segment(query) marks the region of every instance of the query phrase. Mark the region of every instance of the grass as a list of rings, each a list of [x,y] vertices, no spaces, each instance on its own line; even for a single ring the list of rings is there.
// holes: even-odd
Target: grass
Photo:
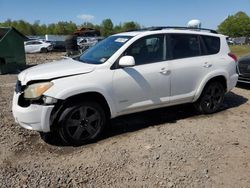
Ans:
[[[232,52],[233,53],[239,58],[245,55],[250,54],[250,45],[230,45],[230,48]]]

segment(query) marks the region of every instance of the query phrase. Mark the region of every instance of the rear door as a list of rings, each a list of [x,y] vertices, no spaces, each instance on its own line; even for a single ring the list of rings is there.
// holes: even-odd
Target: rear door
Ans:
[[[169,41],[171,48],[171,53],[172,59],[169,63],[169,67],[171,71],[171,92],[170,103],[178,103],[191,102],[195,94],[197,88],[204,76],[209,70],[211,67],[210,60],[203,56],[202,51],[202,45],[200,41],[200,36],[192,34],[169,34]]]

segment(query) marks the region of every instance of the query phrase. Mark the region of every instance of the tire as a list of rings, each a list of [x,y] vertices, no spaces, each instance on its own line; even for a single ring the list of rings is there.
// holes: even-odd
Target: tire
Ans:
[[[74,145],[80,145],[91,142],[95,140],[99,137],[103,130],[106,124],[106,116],[104,110],[101,105],[95,102],[83,102],[79,104],[74,104],[65,108],[59,118],[58,125],[59,123],[59,133],[61,137],[66,143]]]
[[[50,132],[46,133],[40,132],[40,137],[44,142],[49,144],[52,145],[62,146],[62,145],[64,146],[65,144],[56,131],[52,131],[54,132]]]
[[[223,103],[224,100],[225,90],[221,82],[211,82],[205,87],[199,99],[198,100],[194,105],[197,110],[198,111],[203,114],[211,114],[217,112],[220,108]]]
[[[48,51],[48,49],[46,48],[41,48],[41,53],[47,53]]]

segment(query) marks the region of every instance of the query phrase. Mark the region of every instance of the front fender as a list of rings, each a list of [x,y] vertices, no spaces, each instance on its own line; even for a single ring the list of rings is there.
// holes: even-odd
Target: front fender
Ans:
[[[214,78],[218,76],[223,76],[227,81],[227,88],[228,86],[228,79],[229,75],[226,71],[222,70],[215,70],[215,71],[208,73],[203,79],[200,83],[200,84],[197,89],[194,97],[193,102],[195,102],[200,96],[204,88],[209,81]]]
[[[112,88],[109,87],[108,84],[102,87],[102,83],[98,84],[99,85],[88,83],[80,84],[76,84],[77,82],[71,84],[63,82],[58,81],[54,81],[56,82],[54,85],[54,86],[44,93],[44,95],[52,97],[58,99],[64,100],[68,98],[76,95],[81,94],[92,92],[96,92],[102,95],[105,99],[110,109],[111,114],[111,118],[112,117],[116,116],[116,112],[115,105],[111,97],[112,95]],[[104,87],[107,87],[105,90]]]

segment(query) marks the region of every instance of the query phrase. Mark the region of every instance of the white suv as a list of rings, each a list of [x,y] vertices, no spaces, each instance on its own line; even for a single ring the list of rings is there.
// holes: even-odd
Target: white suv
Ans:
[[[213,113],[219,110],[224,98],[224,94],[229,91],[236,85],[238,77],[236,70],[236,57],[230,51],[226,40],[226,36],[207,31],[176,28],[154,28],[147,30],[122,33],[111,36],[92,47],[79,57],[41,65],[27,69],[19,74],[13,101],[13,114],[16,120],[22,127],[41,132],[58,132],[65,141],[74,144],[81,144],[97,138],[110,118],[141,111],[179,104],[188,103],[194,103],[197,110],[203,113]]]

